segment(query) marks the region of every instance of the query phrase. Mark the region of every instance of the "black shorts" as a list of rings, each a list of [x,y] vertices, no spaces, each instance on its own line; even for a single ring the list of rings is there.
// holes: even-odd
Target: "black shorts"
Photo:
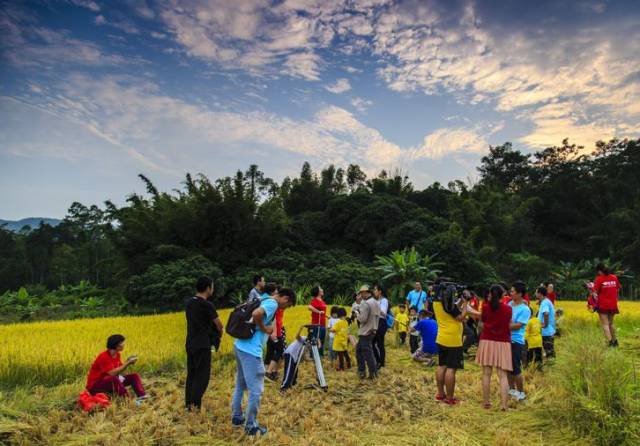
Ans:
[[[513,370],[511,371],[512,375],[517,376],[521,374],[522,353],[524,345],[514,342],[511,343],[512,360],[512,364]]]
[[[448,347],[438,344],[438,365],[442,367],[446,367],[452,369],[464,369],[463,352],[463,347]]]
[[[264,361],[265,365],[268,365],[272,361],[279,362],[283,357],[285,346],[285,340],[284,336],[280,336],[275,343],[270,337],[267,342],[267,349]]]

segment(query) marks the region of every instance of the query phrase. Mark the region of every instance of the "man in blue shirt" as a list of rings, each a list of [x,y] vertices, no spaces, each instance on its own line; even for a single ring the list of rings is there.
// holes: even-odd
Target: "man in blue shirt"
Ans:
[[[407,294],[406,300],[407,308],[415,307],[418,313],[425,308],[427,296],[426,292],[422,288],[421,281],[415,281],[415,289],[411,291]]]
[[[510,389],[509,394],[513,397],[520,401],[526,398],[523,388],[524,382],[521,370],[522,353],[525,343],[525,328],[531,316],[531,311],[528,305],[524,301],[524,296],[526,292],[526,286],[522,281],[516,281],[512,287],[510,293],[512,300],[508,303],[512,308],[512,319],[510,325],[511,333],[512,359],[513,371],[509,373],[508,378]]]
[[[536,293],[536,295],[539,305],[538,318],[540,321],[542,329],[541,331],[544,349],[546,358],[551,358],[555,357],[554,345],[555,325],[555,309],[553,304],[547,296],[547,289],[544,287],[539,287]]]
[[[232,403],[232,424],[238,426],[244,425],[246,434],[255,435],[259,433],[263,435],[267,433],[266,427],[258,425],[257,416],[264,387],[265,370],[262,357],[264,345],[268,337],[275,329],[274,319],[277,308],[285,309],[295,305],[296,297],[294,291],[284,288],[276,294],[262,300],[260,305],[251,315],[256,328],[255,332],[251,338],[245,339],[235,339],[234,344],[234,352],[237,366],[235,386]],[[248,397],[246,411],[243,416],[242,401],[245,389],[248,391]]]
[[[419,314],[419,322],[413,327],[409,327],[410,332],[416,331],[420,333],[422,342],[422,348],[417,351],[413,356],[416,361],[427,361],[428,365],[432,365],[436,363],[431,356],[438,354],[438,347],[436,343],[438,328],[437,322],[431,318],[431,313],[423,309]]]

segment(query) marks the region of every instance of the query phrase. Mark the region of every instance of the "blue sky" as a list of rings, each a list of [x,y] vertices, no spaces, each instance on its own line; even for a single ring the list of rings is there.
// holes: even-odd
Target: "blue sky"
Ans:
[[[597,139],[640,136],[640,1],[523,1],[260,0],[144,1],[45,0],[5,2],[0,6],[0,218],[15,219],[30,216],[62,217],[73,200],[96,205],[109,198],[121,204],[128,193],[144,191],[136,175],[143,172],[165,191],[179,187],[186,172],[201,173],[215,179],[255,164],[276,180],[298,173],[305,159],[317,170],[331,163],[344,166],[358,162],[369,174],[402,168],[418,187],[454,179],[475,181],[477,165],[490,146],[508,141],[528,152],[559,143],[566,137],[590,150]]]

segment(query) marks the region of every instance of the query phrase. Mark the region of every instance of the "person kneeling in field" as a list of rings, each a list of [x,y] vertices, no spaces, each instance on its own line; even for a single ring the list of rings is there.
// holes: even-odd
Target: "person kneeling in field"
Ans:
[[[147,398],[141,379],[137,373],[124,375],[125,370],[137,362],[137,357],[134,356],[130,357],[123,363],[121,359],[121,353],[124,349],[125,341],[124,335],[114,334],[107,339],[107,349],[96,357],[89,371],[86,388],[92,395],[99,393],[107,393],[128,398],[129,394],[126,388],[128,386],[132,387],[139,401],[143,400]]]
[[[421,336],[422,341],[421,346],[412,356],[414,360],[425,363],[430,366],[435,365],[435,361],[433,356],[438,354],[438,347],[436,343],[438,328],[437,322],[431,318],[432,313],[422,309],[419,313],[419,322],[414,326],[409,327],[410,332],[418,332]]]

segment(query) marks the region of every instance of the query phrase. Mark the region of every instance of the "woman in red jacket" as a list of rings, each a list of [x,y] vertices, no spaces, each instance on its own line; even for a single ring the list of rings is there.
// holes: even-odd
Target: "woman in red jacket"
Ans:
[[[597,275],[594,281],[594,290],[597,294],[597,310],[602,328],[610,347],[618,347],[618,341],[616,335],[614,325],[614,316],[619,313],[618,306],[618,293],[621,287],[620,283],[617,277],[609,272],[608,268],[601,263],[596,267]]]

